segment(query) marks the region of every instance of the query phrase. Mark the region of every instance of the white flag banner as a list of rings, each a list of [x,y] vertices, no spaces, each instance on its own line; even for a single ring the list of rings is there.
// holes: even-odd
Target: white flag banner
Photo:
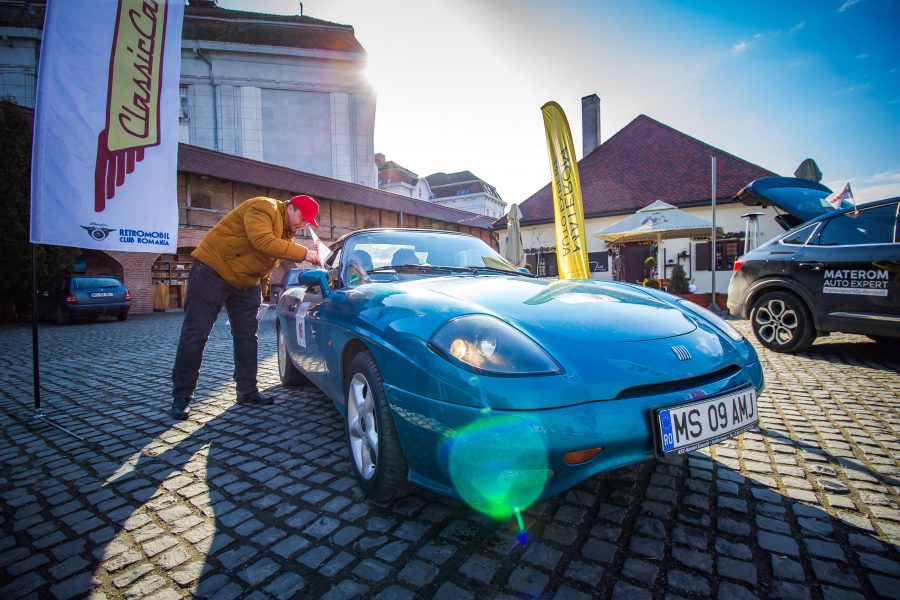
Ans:
[[[109,0],[84,2],[49,0],[45,17],[36,99],[32,173],[31,242],[103,250],[164,253],[176,251],[178,218],[176,181],[181,37],[184,0]]]
[[[851,190],[849,181],[842,191],[833,193],[826,198],[826,200],[834,209],[841,209],[844,202],[851,202],[855,208],[856,206],[856,202]]]

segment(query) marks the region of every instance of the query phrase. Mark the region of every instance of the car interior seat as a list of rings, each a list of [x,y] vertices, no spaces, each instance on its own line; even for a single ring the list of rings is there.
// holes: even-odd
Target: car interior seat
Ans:
[[[410,264],[415,265],[420,263],[415,251],[409,248],[399,248],[393,255],[391,259],[391,266],[397,266]]]

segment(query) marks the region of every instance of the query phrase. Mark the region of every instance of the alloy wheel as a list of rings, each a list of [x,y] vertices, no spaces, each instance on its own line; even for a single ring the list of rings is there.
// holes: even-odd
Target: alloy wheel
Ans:
[[[370,386],[365,376],[361,373],[355,373],[351,380],[348,393],[347,412],[347,423],[351,452],[358,472],[364,480],[370,480],[376,475],[378,455],[378,434],[375,415],[375,403]]]
[[[757,335],[764,341],[774,345],[787,345],[795,338],[800,322],[796,311],[784,301],[780,299],[773,298],[765,302],[756,309],[754,316],[754,323]]]

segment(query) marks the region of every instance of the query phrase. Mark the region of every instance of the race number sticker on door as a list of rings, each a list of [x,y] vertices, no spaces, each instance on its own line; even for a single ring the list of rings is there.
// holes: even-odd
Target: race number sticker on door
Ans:
[[[303,348],[307,348],[305,329],[305,318],[311,303],[309,302],[303,302],[298,305],[295,316],[296,322],[296,333],[298,345]]]

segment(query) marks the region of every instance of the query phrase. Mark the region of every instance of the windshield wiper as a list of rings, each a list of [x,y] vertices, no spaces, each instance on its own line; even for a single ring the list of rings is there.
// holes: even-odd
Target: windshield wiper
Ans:
[[[371,269],[367,273],[408,271],[414,270],[424,272],[457,273],[462,273],[475,274],[486,272],[510,275],[518,275],[527,276],[523,273],[494,267],[484,266],[453,266],[422,264],[406,264],[402,265],[384,266]],[[533,275],[526,275],[528,276],[533,277]]]
[[[464,268],[473,273],[485,272],[496,273],[507,275],[516,275],[534,277],[534,275],[524,273],[520,271],[487,266],[470,266]]]

